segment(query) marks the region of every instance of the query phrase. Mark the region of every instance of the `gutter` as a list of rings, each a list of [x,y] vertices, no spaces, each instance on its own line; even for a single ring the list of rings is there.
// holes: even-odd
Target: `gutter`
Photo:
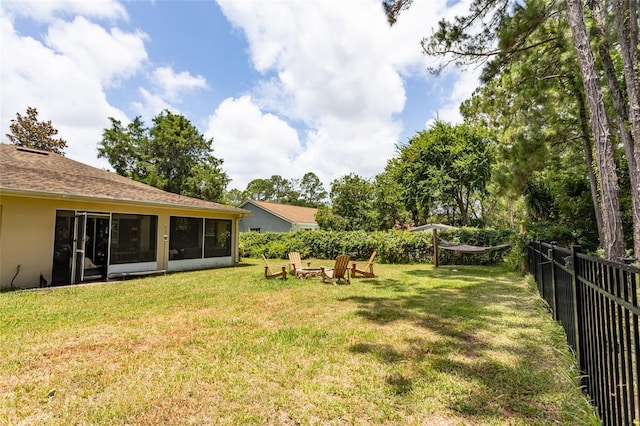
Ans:
[[[251,211],[230,206],[229,209],[186,205],[178,204],[145,201],[125,200],[114,198],[106,198],[45,192],[39,191],[29,191],[4,188],[0,188],[0,195],[8,195],[24,197],[57,200],[92,202],[106,203],[129,206],[138,206],[166,208],[176,208],[195,211],[203,211],[221,213],[236,215],[240,218],[251,216]]]

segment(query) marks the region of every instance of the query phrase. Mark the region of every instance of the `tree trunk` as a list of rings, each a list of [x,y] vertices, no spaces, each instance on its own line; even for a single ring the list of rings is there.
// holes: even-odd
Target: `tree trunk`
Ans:
[[[634,251],[634,258],[640,256],[640,163],[637,159],[634,150],[634,144],[632,135],[627,125],[629,115],[624,99],[624,94],[621,89],[616,73],[615,67],[611,57],[609,44],[607,40],[607,33],[604,13],[606,10],[601,1],[591,3],[600,36],[600,41],[598,47],[600,57],[610,94],[613,106],[616,112],[614,120],[618,128],[618,132],[623,143],[630,179],[630,188],[632,204],[633,231]]]
[[[628,153],[626,144],[625,151],[628,158],[629,166],[631,168],[629,157],[633,157],[635,172],[631,177],[631,195],[634,208],[634,258],[640,257],[640,224],[635,223],[640,221],[640,214],[635,209],[640,203],[640,84],[638,76],[638,58],[637,54],[638,38],[638,27],[637,2],[633,0],[627,1],[628,8],[626,18],[623,3],[619,0],[614,0],[613,4],[619,45],[623,62],[623,75],[628,98],[628,107],[622,117],[625,128],[624,132],[632,138],[633,153]],[[626,123],[630,123],[630,133],[626,128]]]
[[[596,159],[600,180],[601,199],[605,257],[610,260],[620,261],[625,255],[625,251],[619,201],[619,191],[610,132],[608,125],[603,97],[597,76],[595,59],[589,43],[589,39],[584,17],[581,0],[567,0],[568,15],[578,59],[582,75],[595,145]]]
[[[573,76],[569,76],[570,84],[578,105],[580,130],[583,148],[590,186],[591,195],[594,211],[600,244],[604,247],[604,241],[602,211],[598,191],[598,184],[594,169],[594,164],[592,152],[592,147],[589,129],[589,123],[587,107],[585,102],[583,90],[580,89],[579,84]]]
[[[462,226],[467,226],[469,222],[469,217],[468,213],[469,205],[468,196],[466,200],[463,194],[462,195],[462,190],[459,190],[455,197],[461,217],[461,222]]]
[[[512,231],[515,227],[514,214],[514,208],[513,201],[510,197],[508,202],[509,204],[509,217],[510,229],[512,229]]]
[[[613,1],[618,38],[622,56],[623,64],[623,75],[626,86],[629,106],[628,111],[628,118],[631,124],[631,131],[635,144],[636,162],[640,162],[640,84],[638,74],[638,28],[637,3],[633,0],[626,2],[629,6],[628,12],[626,18],[624,12],[624,8],[620,0]]]

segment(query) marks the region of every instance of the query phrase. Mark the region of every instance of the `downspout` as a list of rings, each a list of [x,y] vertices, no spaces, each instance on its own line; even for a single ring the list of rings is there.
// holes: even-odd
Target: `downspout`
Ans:
[[[239,224],[242,217],[238,217],[235,221],[235,240],[236,240],[234,245],[235,259],[235,265],[239,264],[240,262],[239,247],[239,242],[240,226]]]
[[[164,269],[164,270],[168,271],[168,266],[169,255],[168,251],[167,244],[169,238],[168,233],[168,225],[166,222],[164,225],[164,231],[162,237],[163,245],[162,264],[160,269]]]

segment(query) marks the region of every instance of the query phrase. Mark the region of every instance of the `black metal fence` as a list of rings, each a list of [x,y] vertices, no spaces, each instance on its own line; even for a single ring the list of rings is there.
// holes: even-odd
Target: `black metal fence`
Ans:
[[[639,269],[629,265],[618,264],[582,254],[579,246],[572,246],[571,250],[541,242],[531,242],[528,247],[529,272],[534,275],[541,296],[546,300],[554,317],[564,328],[569,344],[575,352],[584,376],[583,386],[597,408],[604,425],[633,425],[640,421],[640,400],[639,389],[640,367],[638,363],[640,354],[640,340],[638,290]]]

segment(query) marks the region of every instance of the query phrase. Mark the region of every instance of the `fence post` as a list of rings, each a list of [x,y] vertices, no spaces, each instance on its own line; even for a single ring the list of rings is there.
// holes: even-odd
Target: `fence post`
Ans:
[[[550,241],[551,247],[548,252],[549,260],[551,268],[551,293],[553,298],[552,305],[553,314],[554,320],[558,321],[559,318],[558,311],[556,292],[556,285],[555,262],[555,249],[557,245],[557,241]]]
[[[581,252],[581,245],[571,245],[572,254],[571,258],[572,266],[572,281],[571,286],[572,286],[573,310],[574,324],[575,342],[575,351],[580,370],[584,371],[584,365],[583,352],[581,348],[582,334],[581,336],[582,326],[580,315],[582,308],[579,304],[581,303],[581,299],[579,296],[579,276],[581,273],[578,260],[578,256]]]
[[[439,266],[439,262],[438,241],[438,234],[437,229],[433,228],[433,240],[434,260],[434,267],[438,267]]]
[[[543,264],[545,260],[543,252],[543,243],[541,239],[538,244],[539,250],[539,260],[538,264],[539,272],[539,276],[540,282],[538,287],[540,292],[541,297],[546,301],[545,296],[545,286],[544,271]]]

